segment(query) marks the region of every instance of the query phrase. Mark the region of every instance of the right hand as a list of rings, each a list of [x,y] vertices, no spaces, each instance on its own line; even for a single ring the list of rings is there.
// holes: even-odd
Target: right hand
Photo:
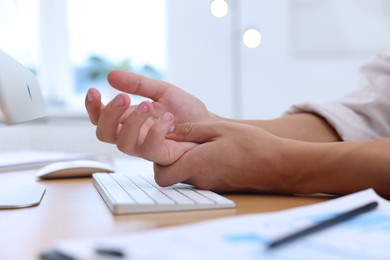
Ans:
[[[301,146],[296,141],[280,138],[258,127],[234,122],[222,121],[218,122],[206,122],[196,123],[190,122],[176,125],[174,130],[166,137],[179,142],[193,142],[198,144],[183,155],[173,164],[165,166],[154,164],[155,181],[161,186],[169,186],[181,182],[191,184],[201,189],[211,190],[219,192],[234,191],[279,192],[287,192],[291,187],[284,186],[291,180],[290,171],[286,171],[289,165],[285,160],[286,152],[294,152],[296,148]]]

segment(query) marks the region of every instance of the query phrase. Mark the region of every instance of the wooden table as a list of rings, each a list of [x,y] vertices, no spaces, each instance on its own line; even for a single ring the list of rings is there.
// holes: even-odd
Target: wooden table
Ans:
[[[311,204],[327,200],[323,197],[304,197],[250,194],[225,194],[226,197],[235,201],[238,207],[234,209],[211,210],[178,212],[125,215],[112,215],[93,185],[91,178],[79,178],[41,181],[37,181],[35,177],[36,168],[22,171],[0,172],[0,183],[33,183],[38,182],[46,187],[46,191],[40,205],[28,208],[7,210],[0,210],[0,259],[19,259],[23,260],[34,259],[39,259],[40,253],[51,248],[56,241],[64,239],[116,235],[139,231],[144,229],[157,228],[183,224],[235,215],[273,211]],[[129,163],[134,165],[130,159]]]

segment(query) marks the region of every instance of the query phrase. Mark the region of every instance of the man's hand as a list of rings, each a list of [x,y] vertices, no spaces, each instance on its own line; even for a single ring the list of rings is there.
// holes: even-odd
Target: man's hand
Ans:
[[[174,164],[166,166],[155,164],[155,179],[160,186],[168,186],[180,182],[191,184],[199,188],[217,191],[239,191],[237,190],[271,192],[285,192],[283,178],[278,173],[278,167],[283,164],[280,162],[282,152],[289,141],[275,136],[257,127],[251,125],[220,121],[222,122],[188,123],[178,124],[173,131],[166,137],[179,142],[192,142],[200,144],[188,151],[178,160]]]
[[[90,118],[91,122],[97,126],[96,133],[99,140],[109,143],[117,145],[118,149],[127,154],[147,159],[162,165],[168,165],[174,162],[184,153],[196,145],[191,142],[176,142],[165,139],[165,135],[168,134],[174,123],[189,122],[198,122],[214,120],[215,116],[211,114],[200,100],[176,87],[166,82],[155,80],[132,73],[117,70],[111,72],[108,76],[108,80],[111,86],[122,92],[106,105],[102,103],[100,93],[95,89],[90,89],[87,94],[85,101],[85,105]],[[145,101],[138,105],[131,105],[131,101],[129,96],[124,93],[127,93],[144,97],[152,101]]]
[[[388,170],[390,166],[390,139],[373,140],[350,142],[331,142],[327,143],[299,141],[278,137],[258,127],[234,122],[221,121],[217,122],[186,123],[176,125],[174,130],[168,134],[167,138],[181,142],[193,142],[199,144],[187,152],[173,164],[166,166],[155,164],[155,180],[162,186],[167,186],[180,182],[191,184],[199,188],[223,192],[228,191],[249,191],[272,193],[303,194],[324,193],[341,195],[351,193],[365,189],[372,188],[379,194],[386,198],[390,198],[390,176]]]

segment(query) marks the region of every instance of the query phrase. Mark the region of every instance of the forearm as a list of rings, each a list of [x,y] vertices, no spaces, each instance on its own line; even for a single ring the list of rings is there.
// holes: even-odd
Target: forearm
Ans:
[[[285,176],[287,176],[289,187],[280,187],[292,193],[308,194],[319,192],[342,195],[369,188],[375,189],[377,193],[386,198],[390,198],[390,139],[376,140],[378,141],[346,142],[330,143],[326,144],[289,141],[295,143],[286,145],[282,154],[279,158],[283,158]]]
[[[312,142],[331,142],[340,141],[340,138],[334,129],[328,123],[328,122],[319,116],[309,113],[302,113],[298,114],[290,115],[270,120],[246,120],[230,119],[218,118],[220,119],[238,123],[242,123],[249,124],[255,126],[260,127],[269,132],[280,137],[297,140]]]

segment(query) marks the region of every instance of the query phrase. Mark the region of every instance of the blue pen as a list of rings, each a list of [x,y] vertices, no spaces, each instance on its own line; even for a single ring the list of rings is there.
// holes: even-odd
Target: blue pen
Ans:
[[[359,215],[370,211],[374,209],[378,206],[378,202],[371,202],[364,205],[336,216],[319,223],[313,225],[309,227],[287,235],[283,237],[273,241],[268,244],[267,248],[272,249],[280,246],[312,233],[322,230],[337,224],[348,220]]]

